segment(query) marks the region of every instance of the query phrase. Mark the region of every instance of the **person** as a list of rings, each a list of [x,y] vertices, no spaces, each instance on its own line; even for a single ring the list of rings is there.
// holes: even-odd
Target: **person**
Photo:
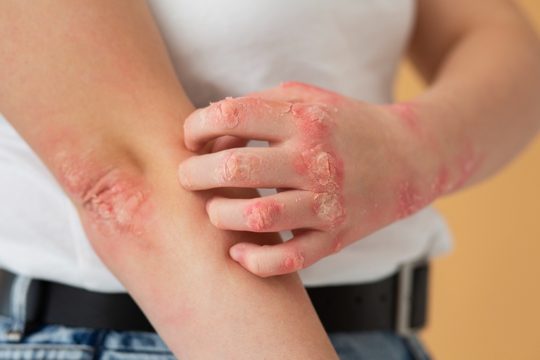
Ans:
[[[22,2],[9,0],[0,2],[0,135],[0,222],[0,358],[229,359],[280,358],[303,359],[418,359],[430,357],[412,331],[425,323],[426,259],[450,248],[445,222],[428,205],[439,197],[475,183],[495,173],[524,147],[539,128],[540,48],[534,32],[513,5],[505,0],[487,1],[400,0],[368,2],[298,0],[293,2],[133,0],[47,1]],[[422,95],[404,104],[392,102],[392,79],[407,44],[412,60],[429,85]],[[251,139],[269,141],[269,148],[243,146]],[[292,230],[292,239],[281,244],[278,231]],[[280,191],[259,197],[256,188],[276,188]]]

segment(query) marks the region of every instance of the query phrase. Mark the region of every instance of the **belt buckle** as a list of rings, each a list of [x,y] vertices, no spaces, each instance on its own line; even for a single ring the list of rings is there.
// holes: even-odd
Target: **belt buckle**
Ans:
[[[417,259],[400,265],[398,272],[397,300],[396,309],[396,314],[395,331],[400,335],[404,337],[410,337],[415,335],[416,331],[415,329],[411,327],[412,304],[413,278],[414,272],[418,265],[424,264],[427,257],[423,256]]]

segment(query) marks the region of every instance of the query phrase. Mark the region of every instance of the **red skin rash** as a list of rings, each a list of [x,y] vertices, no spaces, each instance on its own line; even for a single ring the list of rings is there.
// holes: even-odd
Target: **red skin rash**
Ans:
[[[232,99],[229,97],[224,100],[216,103],[212,103],[209,109],[210,113],[208,117],[214,119],[222,124],[227,128],[233,128],[237,126],[241,120],[241,118],[245,117],[245,111],[242,111],[235,102],[226,101]]]
[[[333,181],[341,187],[343,180],[343,162],[334,150],[329,140],[331,136],[332,129],[335,125],[327,109],[321,105],[315,104],[294,104],[291,110],[297,121],[297,127],[302,135],[301,140],[301,155],[294,160],[295,169],[301,174],[306,174],[310,169],[318,156],[323,152],[329,155],[331,159],[327,167],[332,174]]]
[[[314,142],[326,139],[328,136],[333,122],[327,110],[321,106],[313,104],[293,104],[291,111],[297,120],[298,118],[297,125],[301,133],[305,139],[311,142]]]
[[[450,166],[443,163],[434,177],[430,188],[420,188],[405,180],[398,183],[396,192],[397,196],[397,218],[399,219],[412,214],[431,203],[439,197],[461,188],[478,170],[482,164],[483,158],[477,154],[471,143],[467,143],[455,160],[448,162]]]
[[[281,270],[284,272],[290,272],[299,270],[303,268],[304,268],[304,260],[305,262],[304,256],[300,253],[299,253],[289,256],[286,257],[281,266]]]
[[[408,129],[414,133],[419,134],[423,131],[419,123],[418,117],[412,103],[404,102],[400,103],[393,104],[388,106],[388,109],[399,117],[407,127]]]
[[[216,169],[217,173],[217,176],[225,181],[241,181],[250,182],[253,174],[256,174],[260,170],[261,164],[261,160],[256,156],[237,153],[231,150],[228,154],[226,159],[223,163],[223,168]]]
[[[410,182],[406,181],[401,181],[398,186],[398,211],[397,218],[400,219],[408,216],[414,213],[419,210],[427,204],[426,200],[414,186]]]
[[[244,97],[235,99],[235,98],[228,97],[223,100],[211,104],[207,111],[208,112],[204,118],[206,119],[210,119],[209,127],[215,124],[221,127],[223,126],[230,129],[234,128],[245,122],[246,118],[250,117],[257,118],[262,113],[270,109],[268,105],[262,99],[255,97]],[[280,109],[284,113],[289,112],[292,106],[289,104]]]
[[[249,206],[245,209],[244,214],[248,227],[254,231],[262,231],[271,228],[276,222],[283,212],[284,204],[274,200],[261,200]]]
[[[127,234],[139,236],[144,233],[144,228],[145,220],[150,214],[149,191],[145,190],[143,186],[135,180],[111,172],[104,177],[93,187],[88,191],[83,199],[83,207],[88,213],[93,225],[104,235]]]
[[[398,218],[403,218],[419,210],[433,201],[440,196],[447,194],[462,187],[479,168],[482,162],[482,158],[477,154],[471,142],[466,142],[457,158],[443,160],[431,183],[430,188],[423,188],[408,181],[404,181],[398,182],[396,189],[397,199],[397,209]],[[441,153],[440,144],[429,133],[423,126],[419,118],[415,104],[410,102],[404,102],[386,106],[389,111],[397,115],[407,129],[416,136],[427,146],[428,151],[435,153]]]
[[[299,174],[310,177],[314,198],[313,209],[314,213],[326,222],[332,228],[345,221],[344,198],[341,191],[344,179],[344,170],[343,161],[334,150],[330,141],[332,130],[335,124],[328,111],[334,111],[325,106],[317,104],[293,104],[291,111],[297,121],[297,126],[301,134],[300,154],[293,161],[295,169]]]
[[[432,185],[432,198],[434,199],[441,195],[445,194],[451,190],[450,178],[450,174],[448,169],[446,166],[442,166],[439,171]]]
[[[86,222],[94,229],[104,236],[125,235],[139,236],[143,234],[145,226],[152,213],[149,188],[143,182],[141,178],[124,170],[99,166],[99,161],[93,159],[91,150],[80,156],[70,155],[74,150],[70,150],[70,153],[63,151],[57,152],[52,161],[60,183],[73,199],[83,209]]]

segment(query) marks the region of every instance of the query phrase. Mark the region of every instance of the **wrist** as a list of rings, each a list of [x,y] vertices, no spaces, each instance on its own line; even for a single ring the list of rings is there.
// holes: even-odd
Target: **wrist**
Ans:
[[[477,148],[462,123],[463,118],[458,109],[453,106],[451,101],[440,99],[433,99],[429,93],[412,101],[397,103],[389,106],[389,110],[398,117],[406,133],[412,140],[412,162],[417,169],[418,178],[427,193],[426,197],[433,200],[457,190],[464,186],[473,175],[481,164],[482,159]]]
[[[391,145],[394,149],[395,165],[393,172],[396,178],[394,186],[397,205],[397,219],[404,218],[420,210],[448,192],[451,185],[450,172],[446,165],[445,154],[442,142],[438,138],[438,134],[428,123],[432,118],[426,114],[423,104],[416,102],[403,102],[383,106],[389,115],[393,136]]]

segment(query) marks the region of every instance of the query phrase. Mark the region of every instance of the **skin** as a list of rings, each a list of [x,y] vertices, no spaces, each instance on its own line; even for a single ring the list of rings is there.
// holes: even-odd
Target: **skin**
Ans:
[[[286,243],[271,246],[240,242],[229,249],[230,256],[251,272],[262,277],[291,273],[308,266],[388,224],[413,214],[438,198],[483,180],[502,168],[531,140],[539,129],[540,107],[537,96],[540,91],[540,46],[534,32],[512,4],[502,0],[465,1],[419,0],[418,17],[410,48],[411,57],[429,85],[423,94],[405,103],[379,105],[371,104],[307,84],[288,82],[277,87],[235,99],[226,99],[190,115],[184,125],[186,147],[194,152],[217,138],[212,153],[186,159],[179,167],[180,181],[184,188],[192,190],[219,188],[278,188],[280,193],[268,197],[238,200],[219,196],[210,199],[206,209],[213,224],[221,229],[263,232],[293,230],[294,238]],[[238,177],[210,176],[205,168],[223,169],[223,159],[233,153],[243,174]],[[246,212],[256,206],[271,219],[252,226]],[[268,140],[270,148],[239,148],[248,139]],[[265,206],[279,205],[279,211],[264,212]]]
[[[277,244],[280,240],[273,234],[236,233],[219,230],[209,222],[205,209],[206,200],[217,195],[239,198],[253,197],[255,193],[249,190],[232,190],[191,193],[178,186],[176,171],[178,163],[193,155],[183,144],[183,119],[194,110],[177,80],[164,46],[145,2],[136,0],[92,0],[75,2],[68,0],[37,0],[30,2],[5,0],[0,3],[0,106],[5,116],[46,164],[76,206],[88,238],[99,257],[126,287],[178,359],[223,359],[252,359],[255,353],[257,358],[337,359],[336,355],[297,275],[264,280],[255,276],[227,257],[228,248],[237,243]]]

